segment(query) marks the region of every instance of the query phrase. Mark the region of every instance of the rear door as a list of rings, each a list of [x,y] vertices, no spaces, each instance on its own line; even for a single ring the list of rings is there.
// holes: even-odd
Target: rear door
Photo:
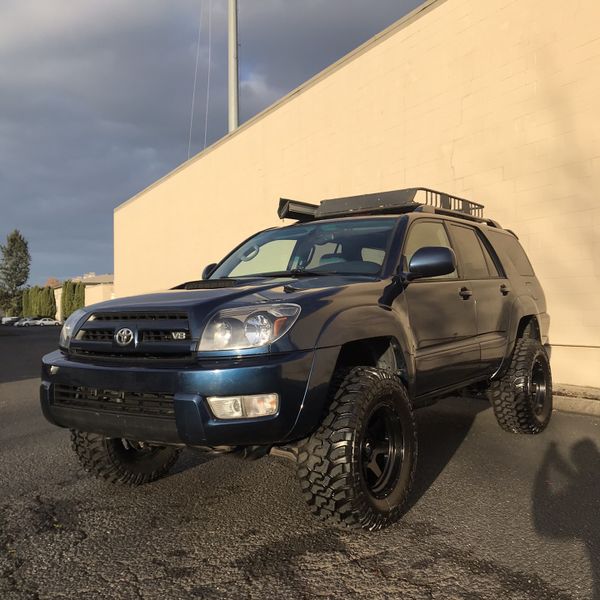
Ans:
[[[489,243],[477,228],[466,225],[450,223],[449,228],[451,239],[458,256],[462,275],[466,287],[472,291],[477,318],[477,333],[481,351],[480,371],[490,373],[496,370],[505,355],[510,314],[510,306],[512,302],[510,282],[506,277],[498,260],[491,250]]]
[[[463,284],[457,271],[447,275],[410,282],[402,295],[407,304],[410,325],[416,344],[416,391],[419,395],[457,384],[470,378],[480,359],[480,349],[477,340],[477,329],[475,303],[472,294],[465,293]],[[406,270],[412,256],[420,247],[431,246],[452,247],[443,220],[418,219],[409,228],[403,250],[403,269]]]

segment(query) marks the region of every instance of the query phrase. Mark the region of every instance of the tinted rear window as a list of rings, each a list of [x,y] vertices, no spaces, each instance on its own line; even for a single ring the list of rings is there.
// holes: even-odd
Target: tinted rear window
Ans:
[[[500,258],[501,262],[504,262],[508,259],[521,276],[530,277],[535,275],[531,264],[525,252],[516,237],[512,235],[496,232],[491,230],[486,232],[488,238],[494,247]]]

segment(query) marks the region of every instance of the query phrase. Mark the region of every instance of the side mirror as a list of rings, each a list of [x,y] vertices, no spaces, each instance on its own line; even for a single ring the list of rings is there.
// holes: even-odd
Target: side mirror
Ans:
[[[456,268],[456,259],[454,251],[448,247],[428,246],[421,248],[415,252],[410,261],[407,279],[410,280],[440,276],[452,273]]]
[[[217,263],[211,263],[205,267],[202,273],[202,279],[205,280],[209,278],[215,270],[217,266]]]

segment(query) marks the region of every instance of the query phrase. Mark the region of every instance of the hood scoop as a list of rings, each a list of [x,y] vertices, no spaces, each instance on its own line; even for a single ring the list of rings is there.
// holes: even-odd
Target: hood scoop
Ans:
[[[228,288],[237,286],[240,281],[233,279],[215,279],[213,280],[204,280],[190,281],[171,288],[174,290],[192,290],[211,289]]]

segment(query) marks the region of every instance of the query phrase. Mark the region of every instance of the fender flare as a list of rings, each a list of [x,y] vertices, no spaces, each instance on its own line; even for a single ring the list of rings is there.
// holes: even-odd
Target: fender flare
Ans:
[[[410,327],[407,318],[401,314],[384,305],[366,305],[347,308],[333,315],[323,326],[316,342],[316,348],[336,346],[340,348],[347,343],[385,337],[395,341],[407,370],[408,385],[411,386],[415,377],[415,346],[414,339],[409,337]]]

